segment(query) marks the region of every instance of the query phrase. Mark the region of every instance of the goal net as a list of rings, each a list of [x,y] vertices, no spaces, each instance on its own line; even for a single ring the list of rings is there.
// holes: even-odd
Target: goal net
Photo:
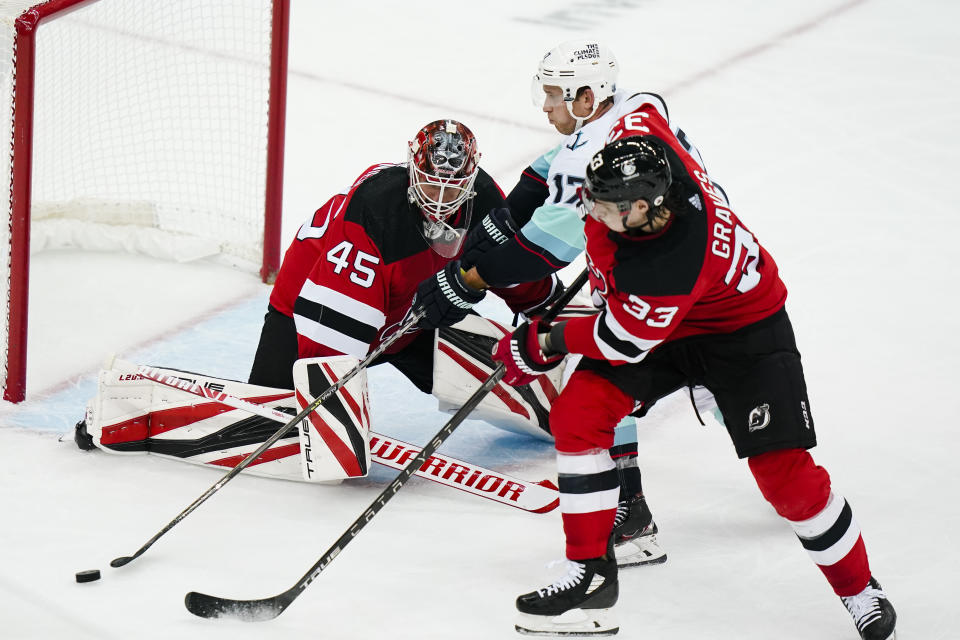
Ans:
[[[8,177],[7,224],[0,223],[0,291],[6,306],[0,365],[5,400],[18,401],[24,398],[28,268],[31,249],[71,246],[101,250],[130,250],[180,261],[212,256],[255,271],[267,282],[278,269],[288,0],[51,0],[46,2],[0,1],[0,121],[5,118],[9,153],[0,153],[0,174]]]

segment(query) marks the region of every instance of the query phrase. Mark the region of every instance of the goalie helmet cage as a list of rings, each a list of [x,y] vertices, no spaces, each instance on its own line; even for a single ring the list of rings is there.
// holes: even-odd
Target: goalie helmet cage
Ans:
[[[97,249],[122,248],[180,260],[216,254],[228,262],[259,271],[264,282],[272,282],[280,263],[280,236],[289,0],[4,0],[0,2],[0,115],[7,118],[8,154],[0,153],[9,179],[8,224],[0,224],[0,295],[6,304],[0,367],[5,400],[18,402],[24,399],[26,379],[27,309],[31,246],[84,246]]]

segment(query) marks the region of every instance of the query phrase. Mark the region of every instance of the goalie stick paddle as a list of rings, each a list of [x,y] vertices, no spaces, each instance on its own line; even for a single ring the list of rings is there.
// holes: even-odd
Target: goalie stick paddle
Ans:
[[[550,512],[559,505],[558,489],[548,480],[531,482],[487,469],[475,464],[434,453],[414,474],[440,484],[530,512],[539,514]],[[215,390],[171,375],[151,367],[139,366],[138,375],[163,385],[171,387],[241,410],[285,424],[291,416],[281,410],[264,406],[225,392]],[[419,447],[392,437],[370,431],[371,461],[395,469],[403,469],[409,460],[420,451]]]
[[[344,385],[366,367],[397,339],[416,324],[424,315],[423,310],[419,308],[410,314],[395,332],[384,341],[338,381],[332,385],[258,447],[254,452],[247,456],[193,502],[143,545],[133,555],[117,557],[110,562],[110,567],[117,568],[124,566],[142,555],[161,537],[175,526],[244,469],[256,460],[264,452],[321,405],[324,401],[335,393]],[[172,386],[186,390],[193,385],[201,390],[200,396],[211,397],[212,390],[200,388],[194,381],[171,377]]]
[[[501,362],[490,376],[427,444],[420,452],[373,501],[323,555],[292,587],[280,594],[266,598],[250,600],[239,600],[214,596],[197,592],[189,592],[185,597],[185,606],[192,614],[206,618],[231,618],[250,622],[271,620],[280,615],[319,575],[344,549],[404,485],[414,473],[440,446],[502,378],[506,368]],[[542,321],[546,323],[554,319],[585,283],[588,277],[588,271],[584,270],[544,316]]]

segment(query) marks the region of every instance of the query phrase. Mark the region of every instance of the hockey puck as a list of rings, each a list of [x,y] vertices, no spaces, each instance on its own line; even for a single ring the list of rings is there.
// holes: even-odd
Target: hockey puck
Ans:
[[[96,569],[91,570],[87,570],[76,573],[76,583],[83,583],[92,582],[100,579],[101,577],[100,571]]]

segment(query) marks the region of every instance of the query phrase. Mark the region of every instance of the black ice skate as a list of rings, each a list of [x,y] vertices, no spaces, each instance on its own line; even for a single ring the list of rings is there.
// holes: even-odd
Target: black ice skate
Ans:
[[[895,640],[896,613],[879,584],[872,576],[867,587],[857,595],[840,598],[852,617],[862,640]]]
[[[619,630],[612,609],[618,598],[617,564],[608,553],[600,558],[578,561],[566,561],[567,574],[552,584],[517,598],[516,605],[520,613],[515,628],[520,633],[533,635],[588,636],[603,636],[616,634]]]
[[[612,534],[618,567],[626,567],[664,563],[667,558],[665,551],[658,545],[657,536],[658,530],[651,513],[642,494],[638,494],[631,499],[619,502],[615,518]]]

